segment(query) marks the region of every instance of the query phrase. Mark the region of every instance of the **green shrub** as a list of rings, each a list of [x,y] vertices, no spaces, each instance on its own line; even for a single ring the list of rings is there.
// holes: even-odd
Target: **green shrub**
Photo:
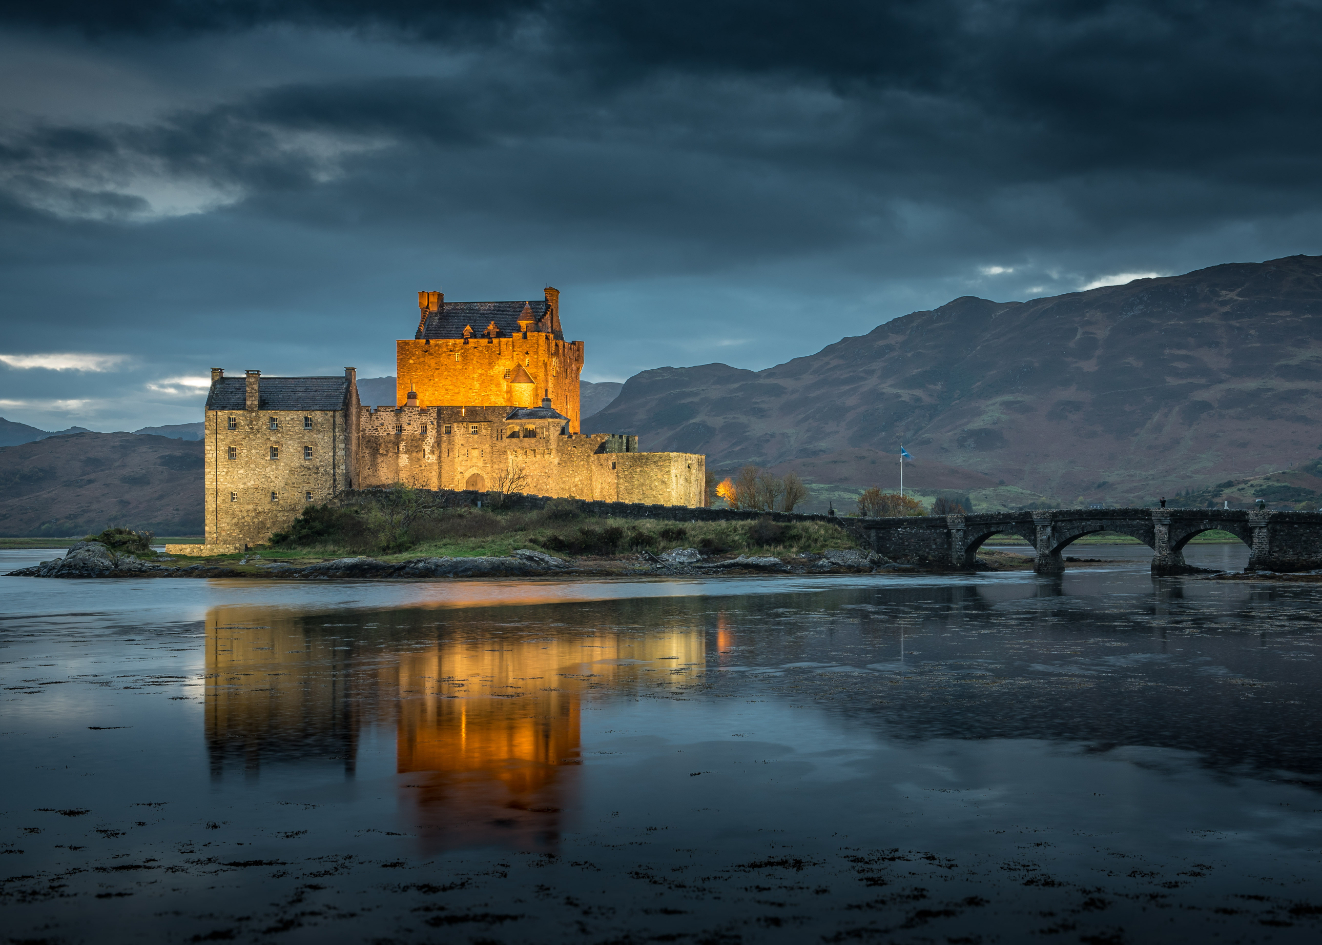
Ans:
[[[151,553],[150,545],[154,538],[154,533],[147,531],[138,531],[122,528],[108,528],[98,535],[87,535],[84,540],[101,542],[114,552],[122,554],[144,554]]]
[[[766,516],[757,520],[749,526],[748,533],[750,542],[755,545],[763,546],[782,543],[788,530],[787,526],[776,522]]]
[[[688,536],[687,529],[682,526],[666,526],[661,529],[659,533],[659,538],[664,541],[671,542],[677,542],[685,540]]]
[[[270,545],[285,547],[302,547],[324,545],[334,545],[348,547],[362,547],[365,543],[365,527],[361,516],[357,511],[327,504],[308,506],[290,525],[286,531],[273,534]]]
[[[541,539],[538,543],[549,550],[570,554],[591,555],[611,555],[616,553],[626,537],[624,529],[618,526],[609,526],[599,529],[586,526],[579,528],[577,537],[554,534]]]
[[[557,498],[548,502],[542,511],[542,517],[549,521],[568,521],[578,518],[582,512],[580,501],[571,499]]]

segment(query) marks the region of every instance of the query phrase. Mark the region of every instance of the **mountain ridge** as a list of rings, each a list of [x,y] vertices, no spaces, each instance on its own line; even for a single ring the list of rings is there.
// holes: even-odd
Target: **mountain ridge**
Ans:
[[[706,452],[711,468],[726,469],[747,463],[774,465],[850,447],[922,450],[934,460],[1069,500],[1122,502],[1315,459],[1322,434],[1312,428],[1322,400],[1322,259],[1298,255],[1260,263],[1227,263],[1187,273],[1019,302],[998,302],[965,295],[933,310],[909,313],[790,361],[755,372],[718,363],[645,371],[628,380],[615,401],[585,424],[587,432],[636,432],[644,449]]]

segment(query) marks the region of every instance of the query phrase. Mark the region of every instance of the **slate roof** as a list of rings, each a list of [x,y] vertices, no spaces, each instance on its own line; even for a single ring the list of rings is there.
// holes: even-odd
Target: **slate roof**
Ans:
[[[441,302],[439,311],[428,316],[422,329],[414,335],[418,339],[443,339],[462,338],[465,326],[471,326],[475,337],[482,337],[490,323],[494,321],[502,337],[509,337],[520,331],[518,320],[527,305],[536,321],[541,319],[549,312],[549,303],[544,300],[522,301],[452,302]],[[555,339],[563,341],[563,333],[557,330],[554,334]]]
[[[542,406],[533,408],[516,408],[507,416],[505,420],[568,420],[569,418],[561,414],[553,408],[548,406]]]
[[[350,381],[342,376],[310,377],[273,377],[261,376],[258,385],[260,410],[300,410],[317,411],[346,409],[348,402]],[[206,410],[244,410],[246,401],[246,377],[223,377],[212,384],[206,403]]]

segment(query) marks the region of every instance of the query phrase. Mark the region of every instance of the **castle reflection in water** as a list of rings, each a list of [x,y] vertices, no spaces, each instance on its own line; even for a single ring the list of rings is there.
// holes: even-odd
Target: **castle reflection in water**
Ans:
[[[457,620],[455,612],[417,609],[330,615],[293,614],[276,608],[216,607],[207,614],[206,735],[214,778],[238,771],[256,779],[263,766],[288,763],[333,765],[353,777],[365,732],[394,732],[402,826],[424,837],[430,849],[502,843],[524,849],[551,849],[560,837],[561,812],[573,806],[579,760],[581,700],[594,689],[621,693],[668,690],[705,663],[705,636],[698,621],[653,632],[571,630],[499,623],[495,610]]]

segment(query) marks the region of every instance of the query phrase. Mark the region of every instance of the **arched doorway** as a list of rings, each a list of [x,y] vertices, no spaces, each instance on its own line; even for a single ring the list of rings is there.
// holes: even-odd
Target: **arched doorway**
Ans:
[[[484,477],[479,473],[474,473],[467,478],[465,488],[468,490],[484,492],[486,488]]]

